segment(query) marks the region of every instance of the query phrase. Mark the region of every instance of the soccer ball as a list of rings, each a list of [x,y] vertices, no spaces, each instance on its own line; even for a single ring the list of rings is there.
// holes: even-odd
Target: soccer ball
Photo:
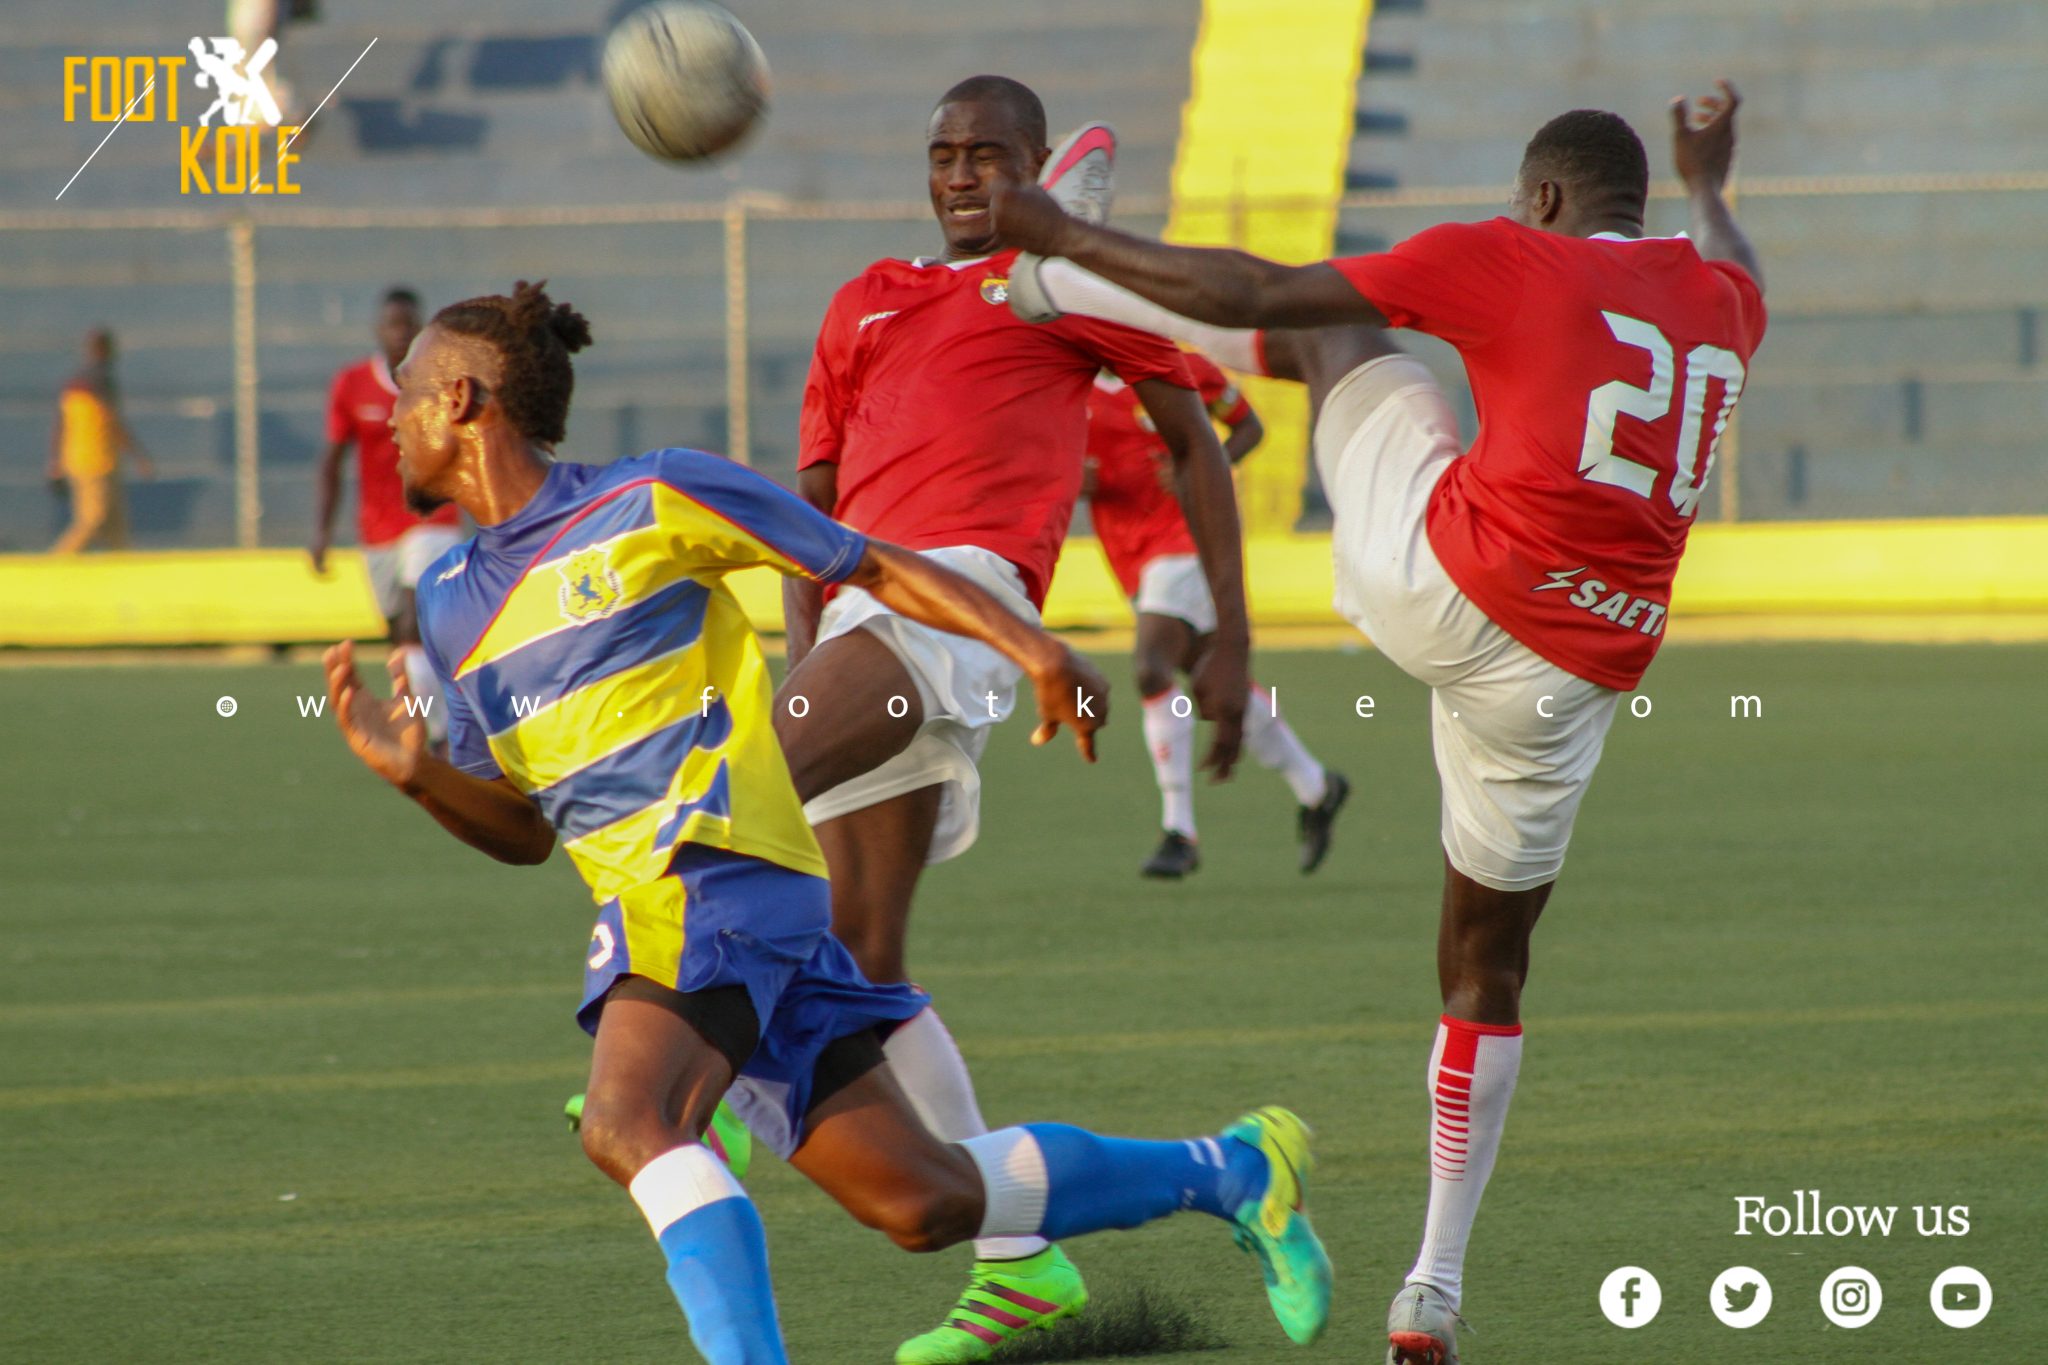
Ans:
[[[730,12],[708,0],[657,0],[629,14],[610,32],[602,55],[602,76],[614,115],[629,140],[655,158],[689,163],[712,157],[736,144],[761,119],[768,105],[768,67],[758,43]]]

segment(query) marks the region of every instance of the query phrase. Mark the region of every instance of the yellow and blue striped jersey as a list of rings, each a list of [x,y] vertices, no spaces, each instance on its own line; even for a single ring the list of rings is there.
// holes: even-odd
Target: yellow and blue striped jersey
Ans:
[[[525,508],[445,555],[420,578],[417,606],[423,642],[445,685],[452,762],[472,776],[507,778],[537,801],[600,903],[663,878],[679,845],[689,842],[752,856],[819,877],[827,873],[772,727],[772,680],[753,628],[722,579],[731,570],[758,564],[825,582],[841,581],[861,563],[867,540],[779,486],[719,456],[667,448],[602,467],[558,462]]]

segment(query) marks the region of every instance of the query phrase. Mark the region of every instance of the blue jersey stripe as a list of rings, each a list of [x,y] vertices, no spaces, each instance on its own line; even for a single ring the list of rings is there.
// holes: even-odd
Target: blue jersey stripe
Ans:
[[[711,590],[694,580],[686,579],[668,586],[612,616],[544,636],[480,668],[460,685],[474,692],[478,714],[487,733],[497,735],[515,726],[521,718],[590,684],[696,642],[702,632]]]
[[[718,748],[732,736],[734,716],[722,696],[706,708],[599,759],[553,785],[531,793],[550,822],[565,840],[572,840],[646,809],[666,796],[679,768],[692,750]]]
[[[721,762],[704,794],[696,800],[683,803],[657,831],[653,840],[653,847],[658,850],[666,848],[674,843],[689,819],[696,814],[703,812],[730,819],[731,812],[729,766]]]

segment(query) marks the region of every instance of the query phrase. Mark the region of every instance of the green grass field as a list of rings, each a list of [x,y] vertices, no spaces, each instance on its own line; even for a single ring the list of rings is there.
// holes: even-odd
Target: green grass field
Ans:
[[[4,669],[0,688],[0,1361],[670,1362],[694,1358],[638,1213],[582,1159],[559,1114],[588,1057],[573,1009],[591,908],[567,863],[508,870],[467,851],[352,763],[329,722],[297,717],[312,668]],[[1669,650],[1649,677],[1650,718],[1619,718],[1535,952],[1524,1073],[1469,1268],[1467,1363],[2034,1360],[2048,1358],[2047,954],[2042,946],[2048,649],[1758,646]],[[1357,784],[1331,864],[1306,881],[1292,871],[1292,805],[1278,780],[1257,770],[1201,795],[1206,868],[1180,887],[1139,880],[1157,814],[1128,687],[1095,771],[1008,728],[990,755],[981,845],[926,879],[912,960],[975,1064],[991,1121],[1049,1118],[1156,1137],[1208,1132],[1257,1101],[1293,1104],[1320,1130],[1315,1212],[1340,1274],[1337,1315],[1323,1344],[1302,1353],[1279,1336],[1251,1265],[1199,1216],[1072,1246],[1099,1295],[1145,1287],[1193,1309],[1229,1346],[1177,1359],[1378,1361],[1383,1308],[1414,1252],[1425,1192],[1423,1071],[1434,1021],[1435,795],[1423,692],[1372,654],[1271,653],[1260,666],[1304,736]],[[962,1284],[966,1254],[902,1255],[769,1159],[750,1182],[763,1208],[793,1358],[818,1365],[886,1362],[900,1337],[934,1323]],[[1735,1197],[1819,1188],[1826,1204],[1899,1206],[1891,1237],[1735,1237]],[[1663,1314],[1637,1333],[1609,1327],[1594,1300],[1607,1271],[1633,1262],[1661,1278]],[[1722,1327],[1705,1304],[1714,1275],[1742,1263],[1770,1277],[1777,1307],[1752,1333]],[[1935,1275],[1963,1263],[1990,1277],[1996,1307],[1967,1334],[1938,1325],[1926,1302]],[[1829,1327],[1816,1299],[1824,1276],[1860,1264],[1883,1283],[1883,1313],[1860,1332]],[[1915,1205],[1968,1206],[1968,1236],[1920,1237]],[[1761,695],[1762,719],[1731,720],[1730,693]],[[1353,718],[1358,693],[1378,699],[1376,720]]]

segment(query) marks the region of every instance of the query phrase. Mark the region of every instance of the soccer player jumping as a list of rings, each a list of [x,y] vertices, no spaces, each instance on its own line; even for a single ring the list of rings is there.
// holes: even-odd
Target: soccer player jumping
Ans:
[[[1012,305],[1034,318],[1074,311],[1144,326],[1202,346],[1220,359],[1307,383],[1316,411],[1314,454],[1333,505],[1336,606],[1404,670],[1430,685],[1446,871],[1437,952],[1443,1011],[1426,1077],[1433,1103],[1430,1198],[1421,1252],[1389,1314],[1389,1361],[1454,1362],[1463,1265],[1472,1221],[1497,1150],[1523,1047],[1520,1007],[1532,932],[1563,863],[1568,837],[1622,692],[1635,687],[1661,642],[1676,566],[1766,319],[1756,255],[1722,197],[1735,146],[1736,93],[1723,82],[1718,96],[1672,105],[1675,167],[1691,198],[1692,239],[1644,236],[1648,162],[1638,136],[1616,115],[1578,110],[1546,123],[1526,147],[1508,217],[1432,228],[1382,254],[1290,268],[1233,251],[1174,248],[1077,222],[1035,188],[1011,182],[994,197],[1003,238],[1051,260],[1022,257],[1012,272]],[[1464,358],[1482,418],[1477,442],[1461,454],[1456,421],[1431,375],[1384,336],[1385,327],[1416,328],[1450,341]]]
[[[759,642],[723,576],[756,564],[821,583],[854,584],[908,619],[971,635],[1013,662],[1034,684],[1041,744],[1067,724],[1090,760],[1107,688],[1096,669],[958,573],[839,524],[767,480],[714,455],[668,448],[600,467],[554,460],[574,383],[570,355],[591,340],[584,318],[523,281],[511,296],[476,297],[438,313],[400,368],[393,422],[406,497],[420,511],[453,501],[480,530],[429,568],[416,595],[423,644],[447,685],[450,759],[436,758],[409,709],[404,651],[392,652],[393,700],[373,698],[358,676],[348,642],[327,651],[327,687],[337,721],[355,755],[463,841],[505,863],[542,863],[560,837],[599,902],[579,1020],[596,1038],[581,1131],[585,1151],[640,1206],[668,1261],[668,1281],[710,1365],[785,1365],[760,1219],[732,1174],[701,1142],[715,1106],[726,1092],[750,1128],[860,1220],[910,1250],[933,1250],[978,1237],[1064,1237],[1197,1209],[1224,1219],[1261,1262],[1272,1306],[1292,1339],[1314,1341],[1328,1317],[1329,1265],[1303,1211],[1308,1132],[1287,1110],[1259,1109],[1215,1137],[1163,1143],[1104,1138],[1059,1124],[1032,1124],[947,1143],[924,1126],[884,1060],[883,1039],[929,1003],[914,986],[870,983],[832,933],[826,870],[771,724],[772,686]]]
[[[1229,468],[1177,348],[1148,333],[1080,317],[1034,329],[1006,307],[1011,251],[990,220],[989,197],[1000,176],[1032,180],[1049,164],[1056,184],[1107,191],[1111,140],[1106,129],[1085,129],[1053,156],[1042,104],[1027,87],[1001,76],[974,76],[944,93],[923,130],[929,198],[945,243],[942,257],[876,262],[835,293],[820,329],[802,408],[799,491],[818,510],[969,577],[1019,618],[1035,625],[1081,484],[1089,390],[1104,368],[1131,384],[1173,458],[1216,622],[1210,647],[1190,672],[1197,711],[1214,722],[1209,766],[1223,777],[1236,760],[1249,683],[1238,518]],[[927,628],[856,584],[834,590],[793,579],[784,586],[790,669],[779,696],[774,723],[831,872],[833,925],[871,981],[903,983],[911,902],[924,867],[962,854],[979,834],[979,760],[994,726],[1009,714],[1019,674],[1014,662],[975,641]],[[1086,1286],[1060,1250],[1035,1239],[981,1239],[969,1287],[938,1326],[901,1344],[898,1365],[946,1365],[987,1359],[999,1340],[1085,1306]],[[889,1039],[889,1060],[929,1127],[950,1140],[987,1131],[960,1051],[935,1012],[926,1010]]]

